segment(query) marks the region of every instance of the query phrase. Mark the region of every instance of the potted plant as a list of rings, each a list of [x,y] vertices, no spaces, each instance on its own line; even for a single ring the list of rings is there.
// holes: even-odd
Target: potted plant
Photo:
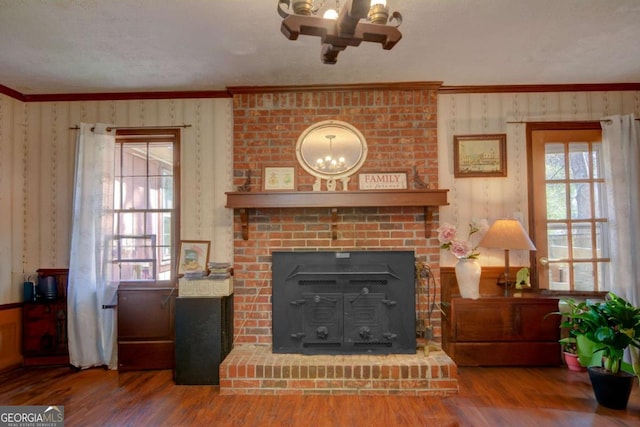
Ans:
[[[562,337],[559,341],[562,346],[563,356],[565,363],[570,370],[575,371],[586,371],[586,366],[599,363],[600,354],[593,355],[593,345],[584,336],[584,330],[582,327],[582,320],[574,315],[585,310],[586,304],[584,301],[578,302],[570,298],[565,298],[560,301],[559,307],[559,311],[550,313],[548,315],[560,315],[564,316],[563,320],[560,324],[560,328],[567,331],[566,336]],[[581,346],[577,345],[580,340]],[[583,347],[584,351],[578,349]]]
[[[634,369],[622,370],[624,350],[630,347],[640,348],[640,309],[615,294],[610,292],[603,301],[591,302],[576,302],[572,299],[566,298],[561,300],[569,306],[568,320],[560,325],[570,328],[570,336],[576,337],[577,351],[587,368],[597,401],[604,406],[615,409],[622,409],[626,408],[635,376],[631,372],[640,373]]]

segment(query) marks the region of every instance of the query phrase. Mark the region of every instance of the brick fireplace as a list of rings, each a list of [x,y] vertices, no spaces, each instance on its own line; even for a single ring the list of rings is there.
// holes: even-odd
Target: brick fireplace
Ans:
[[[411,84],[357,86],[338,88],[232,88],[234,121],[234,186],[239,187],[245,184],[250,171],[250,192],[260,192],[262,187],[262,168],[269,166],[291,166],[296,168],[296,191],[311,191],[314,179],[297,164],[295,149],[297,138],[309,126],[322,120],[342,120],[354,126],[365,136],[368,146],[368,157],[360,172],[407,172],[410,190],[414,170],[433,188],[437,188],[437,83],[417,83]],[[243,238],[242,222],[238,211],[234,217],[234,345],[236,349],[243,347],[242,352],[263,353],[272,343],[271,292],[271,256],[274,251],[318,250],[329,251],[372,250],[413,250],[417,261],[429,263],[437,279],[439,275],[439,247],[434,230],[438,225],[438,209],[434,208],[425,225],[425,208],[400,206],[393,207],[340,208],[334,219],[328,208],[285,208],[251,209],[247,240]],[[263,362],[240,368],[232,354],[221,376],[221,390],[231,388],[233,380],[224,378],[232,372],[255,373]],[[440,337],[439,316],[435,315],[433,332],[436,340]],[[456,366],[446,360],[444,371],[454,374]],[[357,178],[349,182],[349,191],[357,190]],[[430,361],[417,369],[432,370],[434,364]],[[333,239],[331,225],[335,219],[337,231]],[[267,350],[268,358],[277,357]],[[268,371],[273,372],[270,362]],[[417,318],[424,318],[419,312]]]

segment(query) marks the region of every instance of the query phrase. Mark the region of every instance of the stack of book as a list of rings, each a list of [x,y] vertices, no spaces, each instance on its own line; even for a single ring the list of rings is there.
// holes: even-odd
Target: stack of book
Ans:
[[[200,279],[201,278],[205,276],[205,272],[203,271],[191,270],[193,271],[185,271],[184,274],[184,278],[190,280]]]
[[[231,275],[231,266],[229,263],[219,262],[208,262],[209,275],[207,277],[208,279],[217,280],[223,280],[229,278]]]

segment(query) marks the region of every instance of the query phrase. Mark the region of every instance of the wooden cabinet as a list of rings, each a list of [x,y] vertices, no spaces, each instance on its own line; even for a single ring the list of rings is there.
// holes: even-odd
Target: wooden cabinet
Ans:
[[[552,298],[539,298],[531,297],[506,297],[484,298],[476,300],[457,298],[452,299],[448,315],[451,319],[447,334],[446,344],[443,336],[444,349],[459,366],[556,365],[561,365],[559,338],[559,316],[544,317],[548,313],[557,310],[558,299]]]
[[[549,313],[558,310],[558,297],[548,296],[533,292],[520,292],[508,297],[502,296],[504,290],[495,284],[501,269],[483,268],[483,275],[481,279],[481,298],[474,300],[459,297],[454,273],[442,268],[441,275],[443,302],[442,342],[444,351],[460,366],[556,366],[561,364],[561,355],[559,341],[560,335],[560,316],[544,317]]]
[[[123,371],[155,369],[174,369],[174,322],[175,288],[127,287],[119,287],[118,294],[117,310],[118,326],[118,370]]]
[[[38,269],[38,277],[54,276],[56,282],[57,296],[54,300],[39,298],[34,302],[25,302],[23,306],[22,349],[24,366],[55,365],[62,365],[69,364],[67,333],[67,309],[66,294],[68,273],[68,269]]]

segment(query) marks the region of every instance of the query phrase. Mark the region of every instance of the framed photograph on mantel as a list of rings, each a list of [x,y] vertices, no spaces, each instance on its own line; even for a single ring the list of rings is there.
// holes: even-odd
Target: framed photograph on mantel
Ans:
[[[453,142],[454,160],[454,177],[458,178],[471,177],[507,177],[506,148],[506,134],[487,134],[485,135],[460,135],[454,136]]]
[[[295,167],[276,166],[278,167],[263,167],[262,188],[263,191],[291,191],[295,190]]]

